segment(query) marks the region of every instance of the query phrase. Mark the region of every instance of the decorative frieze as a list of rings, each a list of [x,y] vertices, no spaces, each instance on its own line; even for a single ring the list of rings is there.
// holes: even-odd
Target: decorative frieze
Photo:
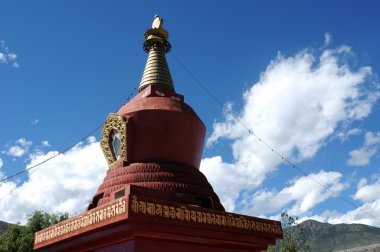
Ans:
[[[47,228],[35,234],[35,245],[42,243],[47,242],[51,240],[76,231],[81,230],[87,227],[91,226],[95,224],[104,222],[114,217],[126,213],[126,203],[125,198],[120,198],[117,202],[113,204],[99,209],[95,209],[84,213],[67,221],[62,222],[55,225],[50,228]]]
[[[280,236],[282,235],[282,230],[279,221],[263,220],[256,218],[217,211],[207,211],[207,209],[193,207],[175,204],[156,202],[149,200],[143,200],[132,194],[130,197],[129,209],[126,209],[126,198],[120,198],[115,202],[105,206],[96,208],[86,212],[81,215],[60,223],[36,233],[35,238],[35,245],[48,242],[54,239],[69,235],[77,231],[86,230],[97,223],[97,227],[108,224],[111,222],[122,220],[116,217],[121,215],[127,212],[131,213],[124,216],[132,221],[133,217],[139,215],[148,217],[149,216],[203,225],[204,224],[250,231],[258,232]]]
[[[247,230],[280,235],[283,234],[279,222],[274,221],[262,221],[257,218],[253,218],[246,216],[239,216],[227,213],[226,214],[220,213],[217,214],[200,210],[190,209],[185,206],[176,207],[168,205],[140,200],[134,195],[132,195],[130,207],[132,212],[136,214],[155,216],[161,217],[163,218],[186,222],[191,222],[199,224],[206,224],[224,227],[234,228]]]

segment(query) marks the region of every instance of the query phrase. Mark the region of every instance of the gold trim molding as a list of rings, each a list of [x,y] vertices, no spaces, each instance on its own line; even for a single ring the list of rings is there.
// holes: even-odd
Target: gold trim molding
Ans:
[[[110,166],[116,162],[127,161],[127,127],[126,123],[123,118],[123,117],[117,114],[110,114],[107,118],[103,126],[102,131],[101,140],[100,142],[101,148],[108,164]],[[120,138],[120,159],[117,161],[112,152],[112,150],[110,138],[110,134],[112,130],[116,130],[119,134]]]
[[[248,216],[237,215],[229,213],[219,212],[220,213],[202,211],[202,208],[197,209],[189,208],[185,206],[176,207],[174,206],[139,200],[136,195],[131,195],[131,200],[130,207],[133,213],[143,215],[153,216],[185,222],[191,222],[199,224],[206,224],[231,228],[241,229],[249,231],[266,233],[271,234],[278,235],[278,237],[282,236],[282,229],[279,222],[270,220],[263,221],[257,218],[253,218]]]
[[[118,216],[126,213],[126,203],[125,199],[120,199],[112,204],[99,209],[97,208],[91,211],[88,211],[78,216],[62,222],[50,227],[40,231],[35,234],[35,245],[42,243],[48,242],[51,240],[65,235],[66,236],[72,234],[73,232],[87,228],[99,223],[103,224],[104,223],[108,222]]]

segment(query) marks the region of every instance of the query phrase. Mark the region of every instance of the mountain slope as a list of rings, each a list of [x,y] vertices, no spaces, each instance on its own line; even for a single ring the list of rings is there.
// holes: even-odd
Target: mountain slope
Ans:
[[[341,224],[333,225],[325,223],[321,223],[313,220],[308,220],[298,225],[304,229],[305,237],[308,242],[311,251],[321,252],[328,251],[334,251],[354,248],[368,245],[373,244],[380,243],[380,228],[378,228],[361,224]]]
[[[0,235],[5,232],[8,228],[9,227],[9,223],[2,221],[0,221]]]

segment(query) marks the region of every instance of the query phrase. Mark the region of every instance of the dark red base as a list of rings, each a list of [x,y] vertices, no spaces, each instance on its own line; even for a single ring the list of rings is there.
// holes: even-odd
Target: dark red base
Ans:
[[[279,222],[207,209],[189,205],[182,205],[153,198],[146,194],[148,190],[132,185],[125,188],[126,196],[116,200],[108,205],[96,208],[71,219],[36,233],[35,249],[43,251],[91,251],[95,252],[114,251],[132,251],[136,252],[143,251],[179,251],[183,252],[190,251],[204,252],[209,251],[221,252],[246,251],[261,251],[266,249],[268,245],[274,244],[275,239],[282,238],[282,230]],[[114,206],[120,206],[118,213],[110,211]]]

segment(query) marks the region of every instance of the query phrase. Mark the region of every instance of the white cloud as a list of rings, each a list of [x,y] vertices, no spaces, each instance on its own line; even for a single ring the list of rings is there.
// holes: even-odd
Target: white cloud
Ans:
[[[6,65],[10,64],[11,66],[15,68],[19,68],[20,66],[18,62],[16,61],[17,57],[17,55],[13,52],[10,51],[4,40],[3,40],[1,41],[0,42],[0,63],[6,64]]]
[[[48,141],[46,140],[45,140],[41,142],[42,146],[45,147],[49,147],[50,145]]]
[[[224,113],[224,121],[214,123],[212,134],[206,143],[209,147],[217,143],[218,139],[225,138],[231,140],[232,144],[233,162],[226,162],[220,157],[214,157],[202,160],[201,169],[206,175],[228,210],[232,211],[239,202],[235,202],[242,191],[257,188],[266,178],[269,173],[273,172],[282,161],[278,156],[274,154],[252,134],[248,134],[248,128],[252,130],[269,144],[282,154],[295,162],[299,162],[313,157],[322,146],[326,145],[330,138],[336,135],[341,126],[350,129],[351,122],[365,118],[370,114],[373,105],[379,97],[379,91],[371,89],[365,84],[371,75],[371,67],[366,66],[355,69],[349,65],[349,58],[352,57],[351,50],[348,46],[343,46],[336,49],[326,49],[318,56],[310,50],[304,50],[291,57],[285,57],[280,54],[269,65],[261,75],[259,80],[243,94],[244,102],[243,108],[236,112],[237,119],[230,114],[233,109],[231,102],[226,105]]]
[[[369,164],[370,162],[370,158],[374,155],[376,154],[376,150],[371,148],[372,149],[366,149],[362,148],[362,149],[353,150],[349,153],[350,157],[348,161],[348,164],[352,166],[364,166]]]
[[[332,41],[332,35],[330,33],[326,32],[324,35],[324,46],[326,46],[330,45],[330,44]]]
[[[0,52],[0,63],[5,63],[6,62],[6,58],[5,54]]]
[[[351,136],[355,136],[361,134],[362,132],[362,130],[358,128],[351,128],[353,129],[349,129],[346,131],[341,131],[336,134],[339,139],[340,139],[341,143],[343,143],[348,140]]]
[[[358,135],[362,133],[362,130],[358,128],[353,128],[349,130],[348,129],[347,136]]]
[[[8,53],[8,59],[12,61],[15,61],[17,57],[17,55],[13,53]]]
[[[32,144],[32,142],[30,141],[28,141],[24,138],[20,138],[14,143],[16,144],[12,146],[6,151],[2,151],[3,154],[6,154],[13,157],[20,157],[28,153],[29,151],[29,149]]]
[[[372,146],[380,144],[380,132],[372,133],[374,132],[367,132],[365,135],[365,146]]]
[[[365,135],[365,140],[363,145],[361,148],[350,151],[349,155],[350,155],[349,159],[348,159],[347,163],[352,166],[364,166],[369,164],[372,157],[376,154],[377,154],[379,146],[380,146],[380,132],[375,133],[371,132],[367,132]]]
[[[334,218],[330,218],[326,219],[326,221],[333,224],[344,223],[359,223],[373,226],[380,227],[380,199],[377,200],[369,203],[365,203],[361,206],[344,214],[341,215]]]
[[[354,194],[354,199],[360,200],[364,202],[371,202],[375,201],[379,199],[380,185],[380,181],[378,181],[372,184],[365,184],[358,188],[358,189],[355,195]]]
[[[4,176],[3,171],[2,173],[1,169],[3,165],[3,161],[0,157],[0,178],[1,180]]]
[[[105,175],[107,165],[102,153],[98,142],[92,138],[86,143],[80,144],[65,154],[60,155],[39,167],[30,171],[27,180],[18,186],[13,182],[6,182],[1,184],[0,189],[0,219],[9,222],[25,221],[26,215],[38,209],[50,212],[62,211],[66,211],[72,214],[84,211]],[[45,154],[41,152],[30,156],[31,160],[27,167],[39,163],[57,152],[50,152]]]
[[[39,120],[40,119],[35,118],[37,119],[32,120],[31,123],[33,125],[34,125],[38,124]]]
[[[17,146],[11,146],[7,152],[6,153],[11,156],[14,157],[20,157],[24,155],[25,153],[26,155],[26,149],[21,148],[23,147]]]
[[[25,138],[21,138],[17,140],[16,143],[19,144],[24,147],[28,147],[32,145],[32,142],[31,141],[27,141]]]
[[[358,189],[362,187],[368,183],[366,182],[368,182],[366,178],[361,178],[358,182],[357,187]]]
[[[239,196],[239,191],[235,188],[239,188],[241,184],[249,184],[249,181],[246,181],[247,177],[243,172],[245,171],[236,170],[233,164],[224,163],[219,155],[215,157],[203,159],[201,163],[201,170],[205,175],[210,183],[212,184],[224,206],[226,209],[230,210],[234,209],[235,203],[235,199]]]
[[[320,171],[320,172],[312,174],[308,177],[306,176],[295,179],[291,184],[291,185],[284,188],[280,191],[272,190],[273,191],[260,190],[252,195],[247,195],[244,204],[243,212],[254,215],[262,215],[279,211],[287,207],[288,204],[293,204],[291,208],[286,210],[288,214],[297,216],[308,212],[316,205],[331,197],[338,195],[343,190],[348,186],[341,182],[342,174],[337,172],[332,172]],[[326,187],[323,187],[315,182],[315,180],[324,185]]]
[[[359,223],[374,226],[380,227],[380,200],[378,196],[380,189],[380,179],[372,184],[366,184],[359,187],[353,198],[361,201],[364,203],[360,206],[359,206],[352,210],[345,213],[336,213],[332,215],[328,215],[314,216],[310,217],[304,216],[303,219],[313,218],[317,220],[321,219],[320,221],[324,222],[328,222],[332,224],[347,223]]]

